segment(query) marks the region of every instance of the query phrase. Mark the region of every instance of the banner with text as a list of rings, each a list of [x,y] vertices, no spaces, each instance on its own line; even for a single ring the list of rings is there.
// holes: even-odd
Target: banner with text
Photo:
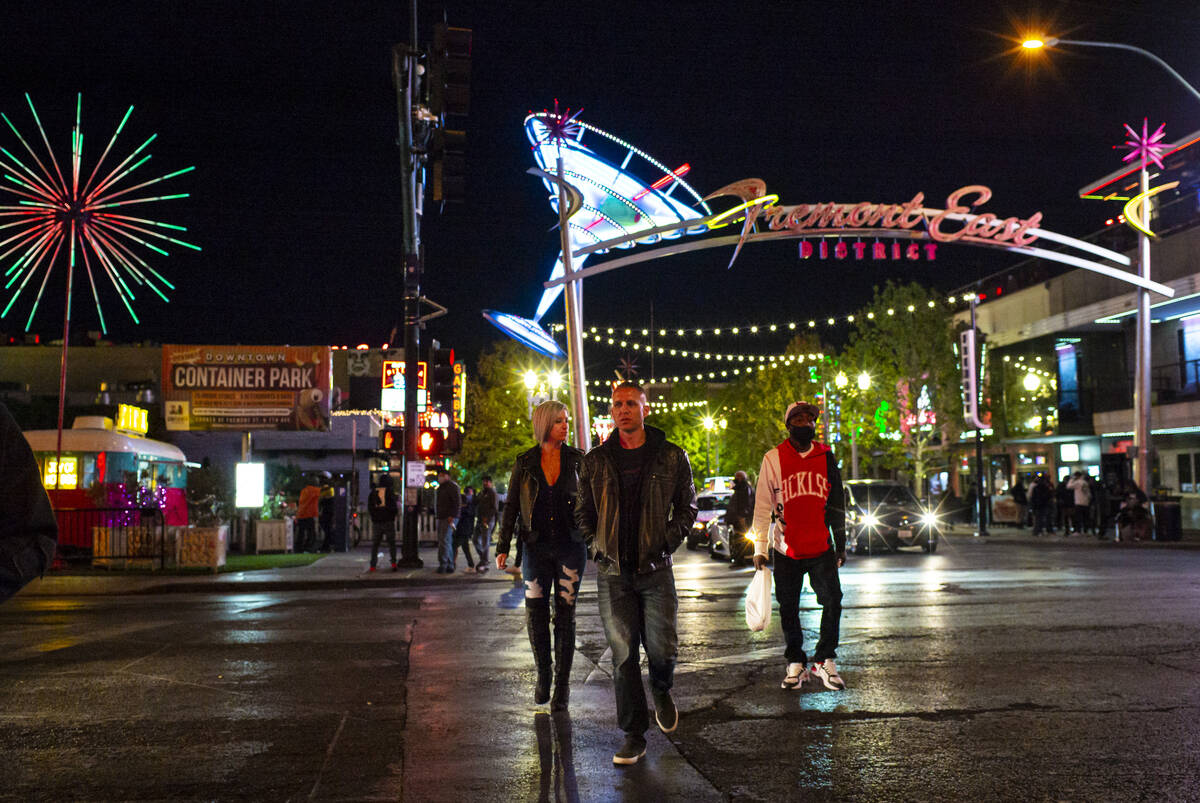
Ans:
[[[329,430],[332,383],[331,346],[219,346],[163,345],[162,383],[166,423],[169,430],[282,430],[325,431]]]

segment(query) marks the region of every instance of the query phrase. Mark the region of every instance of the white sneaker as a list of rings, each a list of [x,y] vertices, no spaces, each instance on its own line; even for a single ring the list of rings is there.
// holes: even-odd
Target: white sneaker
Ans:
[[[788,663],[787,668],[786,675],[781,684],[781,688],[794,690],[799,688],[803,683],[809,680],[810,676],[808,671],[802,663]]]
[[[821,680],[827,689],[836,690],[844,690],[846,687],[844,682],[838,673],[836,665],[833,659],[826,659],[821,663],[812,665],[811,673]]]

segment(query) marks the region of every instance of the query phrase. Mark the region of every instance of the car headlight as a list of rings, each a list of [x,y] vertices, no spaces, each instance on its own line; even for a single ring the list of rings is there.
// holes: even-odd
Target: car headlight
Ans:
[[[696,530],[704,530],[706,526],[706,522],[695,521],[692,528]]]
[[[921,515],[921,521],[924,526],[929,527],[935,527],[938,523],[938,518],[934,513],[926,512]]]
[[[878,517],[871,513],[867,513],[862,516],[862,523],[869,527],[877,527],[880,523]]]

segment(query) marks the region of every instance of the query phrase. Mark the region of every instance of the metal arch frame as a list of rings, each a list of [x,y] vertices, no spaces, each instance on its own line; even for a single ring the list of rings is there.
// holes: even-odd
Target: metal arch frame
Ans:
[[[795,239],[858,237],[938,242],[922,231],[868,228],[782,230],[751,233],[745,236],[729,235],[688,242],[677,242],[610,260],[574,271],[569,280],[566,276],[543,283],[547,289],[627,266],[669,256],[729,245]],[[1033,246],[1004,245],[988,239],[962,238],[945,244],[959,243],[1002,250],[1058,262],[1098,273],[1168,297],[1173,297],[1175,292],[1172,288],[1120,268],[1131,265],[1131,260],[1122,254],[1064,235],[1038,228],[1037,236],[1107,259],[1112,265]],[[573,252],[572,257],[585,257],[593,253],[607,250],[632,241],[633,237],[608,240]],[[636,239],[643,239],[648,233],[707,223],[717,216],[713,215],[699,220],[639,232]],[[963,214],[950,214],[948,218],[970,222],[979,216]],[[925,208],[921,211],[927,216],[938,214],[943,210]]]

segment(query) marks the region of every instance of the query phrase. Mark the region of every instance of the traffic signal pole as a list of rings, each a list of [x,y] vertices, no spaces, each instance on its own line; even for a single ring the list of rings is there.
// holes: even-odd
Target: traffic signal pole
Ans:
[[[410,39],[407,45],[396,45],[393,50],[393,76],[399,109],[399,146],[401,151],[404,277],[404,458],[401,472],[403,487],[401,559],[399,565],[406,568],[419,568],[424,565],[418,554],[418,536],[419,490],[425,481],[423,465],[420,478],[410,477],[410,466],[419,459],[417,399],[420,341],[419,303],[422,267],[420,253],[420,215],[418,209],[424,162],[414,148],[414,100],[418,95],[417,2],[411,0]]]

